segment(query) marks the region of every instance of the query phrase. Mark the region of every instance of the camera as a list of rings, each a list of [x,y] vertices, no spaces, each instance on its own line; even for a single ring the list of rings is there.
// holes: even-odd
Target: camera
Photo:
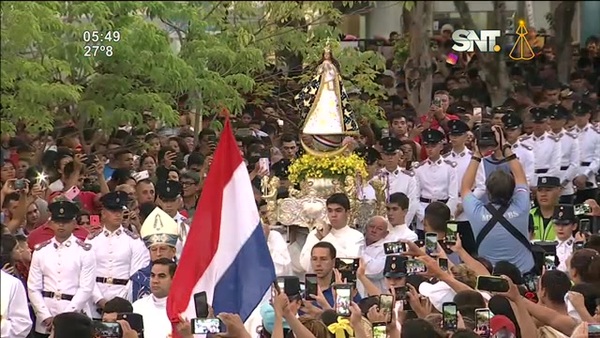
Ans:
[[[483,148],[494,148],[498,147],[498,143],[496,139],[496,135],[490,124],[481,124],[475,132],[475,136],[477,141],[477,145],[480,149]]]

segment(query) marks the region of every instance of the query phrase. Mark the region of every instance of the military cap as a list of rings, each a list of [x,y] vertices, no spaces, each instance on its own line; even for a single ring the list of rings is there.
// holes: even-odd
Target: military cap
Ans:
[[[66,222],[73,221],[79,214],[79,207],[73,202],[65,200],[60,200],[47,205],[50,212],[52,221],[59,222]]]
[[[100,203],[101,201],[103,207],[108,210],[118,211],[123,210],[123,208],[127,206],[129,202],[129,198],[128,194],[122,191],[116,191],[103,195],[100,199]]]
[[[549,116],[548,112],[546,109],[539,107],[535,107],[530,110],[530,112],[531,116],[534,123],[537,122],[544,122]]]
[[[379,140],[379,144],[381,145],[382,149],[383,152],[389,154],[395,153],[400,149],[401,143],[397,138],[391,137],[384,137]]]
[[[592,112],[592,107],[588,104],[582,100],[578,100],[573,103],[573,114],[581,116]]]
[[[574,205],[561,204],[554,207],[553,220],[555,224],[560,225],[567,225],[575,223],[577,219],[575,215]]]
[[[537,187],[542,187],[553,188],[560,187],[561,185],[560,178],[552,176],[539,176],[537,182]]]
[[[181,183],[177,181],[171,180],[165,180],[157,182],[156,189],[157,196],[162,200],[174,200],[178,198],[181,194],[183,189]]]
[[[559,104],[553,104],[548,107],[548,110],[550,119],[556,119],[554,120],[563,119],[567,119],[569,115],[569,113],[567,109],[563,106]]]
[[[275,163],[271,166],[271,170],[274,176],[275,176],[281,179],[288,179],[289,171],[289,166],[291,165],[291,161],[287,159],[281,159],[281,160]]]
[[[406,264],[407,258],[403,256],[399,255],[390,255],[386,257],[385,265],[383,271],[385,278],[402,278],[406,276]]]
[[[154,245],[159,245],[163,244],[175,247],[179,236],[179,231],[180,227],[174,219],[157,206],[146,218],[140,229],[140,235],[146,246],[149,248]]]
[[[521,118],[515,113],[510,113],[505,115],[501,118],[501,119],[506,129],[512,129],[520,127],[524,124]]]
[[[464,122],[460,120],[452,120],[448,121],[449,134],[454,135],[462,135],[466,133],[470,130],[469,126]]]
[[[424,144],[436,144],[442,142],[444,139],[444,134],[440,131],[436,129],[429,128],[422,132],[421,137],[423,141]]]
[[[364,159],[367,164],[367,165],[371,165],[378,161],[382,159],[380,153],[375,148],[371,147],[362,147],[355,150],[355,153],[359,156]]]

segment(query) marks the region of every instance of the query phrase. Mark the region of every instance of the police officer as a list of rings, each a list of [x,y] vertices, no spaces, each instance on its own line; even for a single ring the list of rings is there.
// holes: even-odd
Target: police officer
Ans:
[[[100,200],[103,206],[101,214],[102,228],[90,234],[86,242],[92,244],[97,264],[95,281],[96,285],[92,299],[92,310],[96,307],[103,308],[105,303],[115,297],[127,298],[127,284],[131,276],[138,270],[147,266],[150,259],[148,251],[138,236],[122,226],[123,214],[129,201],[127,194],[121,191],[106,193]],[[95,318],[100,318],[100,311],[93,311],[91,315]]]
[[[89,313],[87,303],[92,295],[95,283],[95,277],[96,263],[91,245],[80,240],[73,236],[73,231],[76,226],[76,218],[80,212],[78,206],[71,201],[61,200],[52,203],[48,206],[51,216],[50,224],[54,231],[54,237],[35,246],[30,268],[27,285],[30,299],[36,318],[35,333],[37,337],[47,337],[50,332],[53,319],[56,315],[67,312],[78,312],[83,311]]]
[[[533,151],[533,147],[528,144],[527,143],[531,136],[522,136],[523,120],[515,113],[508,113],[501,118],[504,125],[504,134],[508,143],[512,146],[512,151],[518,158],[525,172],[528,184],[530,187],[534,187],[536,183],[535,176],[535,160]]]
[[[456,163],[445,159],[440,155],[443,147],[444,134],[438,130],[432,129],[427,129],[422,133],[421,137],[427,153],[428,158],[413,167],[419,184],[420,190],[419,204],[420,208],[418,214],[419,222],[418,226],[421,231],[425,208],[432,202],[437,201],[447,204],[451,212],[451,215],[455,215],[458,198],[458,192],[456,170]]]
[[[586,199],[597,199],[598,189],[595,175],[600,169],[600,130],[592,125],[590,121],[592,110],[591,106],[582,101],[575,101],[573,104],[573,111],[575,118],[576,125],[573,130],[578,136],[580,148],[580,166],[578,174],[573,181],[577,190],[575,204],[583,203]]]
[[[537,176],[547,176],[560,177],[561,173],[560,169],[561,163],[561,152],[559,139],[548,132],[548,112],[543,108],[539,107],[535,107],[530,110],[530,114],[533,122],[533,131],[531,136],[526,142],[533,148],[534,158],[534,171],[537,181]]]
[[[566,262],[572,253],[575,240],[573,234],[577,227],[577,218],[574,211],[574,206],[570,204],[568,205],[563,204],[555,206],[553,217],[553,221],[556,235],[556,256],[559,263],[558,270],[565,272],[567,272]]]
[[[157,201],[157,206],[174,219],[179,226],[180,238],[177,244],[177,257],[180,257],[190,228],[190,220],[178,211],[182,204],[182,195],[183,189],[180,182],[171,180],[163,180],[156,183]]]
[[[561,145],[561,159],[560,166],[562,191],[560,201],[560,203],[572,204],[575,197],[575,191],[572,182],[575,178],[579,170],[579,144],[577,134],[567,131],[564,127],[569,116],[569,112],[564,106],[555,104],[548,107],[551,131],[552,135],[558,138]]]
[[[413,222],[414,218],[418,211],[419,197],[419,190],[417,180],[413,171],[405,170],[399,166],[400,160],[402,153],[400,149],[401,143],[397,138],[385,137],[379,141],[382,151],[381,155],[383,166],[380,173],[384,175],[388,181],[387,196],[399,192],[405,194],[409,199],[409,206],[405,220],[405,223],[409,225]]]
[[[537,189],[535,193],[538,206],[531,209],[530,212],[529,222],[533,227],[533,239],[539,241],[554,241],[556,236],[552,222],[552,218],[554,211],[554,207],[558,204],[561,188],[560,178],[548,176],[538,176]]]

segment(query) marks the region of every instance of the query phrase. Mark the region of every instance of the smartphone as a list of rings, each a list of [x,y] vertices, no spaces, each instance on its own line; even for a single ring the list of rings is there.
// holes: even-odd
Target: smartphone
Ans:
[[[426,267],[424,263],[418,260],[414,259],[410,259],[405,261],[405,265],[407,273],[407,274],[412,275],[424,272],[426,272]]]
[[[278,291],[281,292],[285,292],[286,289],[285,284],[285,278],[281,277],[278,277],[277,279],[277,283]]]
[[[441,107],[442,106],[442,102],[440,98],[439,97],[435,97],[432,102],[433,105],[437,107]]]
[[[477,278],[476,289],[478,290],[496,292],[506,292],[509,290],[509,286],[508,281],[501,277],[493,276],[478,276]]]
[[[588,338],[600,338],[600,324],[588,324]]]
[[[150,178],[150,175],[148,171],[146,170],[143,171],[135,173],[132,175],[133,177],[136,181],[137,182]]]
[[[448,263],[448,259],[444,258],[438,258],[438,264],[443,271],[448,271],[449,268]]]
[[[194,301],[196,314],[196,318],[207,318],[209,314],[209,309],[208,304],[207,295],[205,291],[202,291],[195,294],[194,295]]]
[[[529,292],[537,292],[537,286],[539,279],[539,277],[532,273],[527,273],[523,275],[524,284]]]
[[[335,304],[335,309],[336,313],[340,316],[350,316],[351,291],[352,285],[348,284],[340,284],[334,285],[335,295],[336,295]]]
[[[25,189],[26,185],[26,181],[23,179],[18,179],[14,181],[13,186],[15,190],[20,190]]]
[[[191,320],[192,334],[214,334],[221,333],[221,324],[219,318],[195,318]]]
[[[481,116],[482,114],[482,108],[480,107],[474,107],[473,110],[473,116]]]
[[[372,326],[372,337],[375,338],[387,338],[387,323],[383,322],[379,322],[381,323],[373,323]]]
[[[305,274],[305,298],[306,300],[310,300],[314,299],[309,295],[317,295],[318,293],[317,275],[315,274]]]
[[[491,330],[490,327],[491,311],[487,308],[479,308],[475,310],[476,329],[474,330],[482,337],[486,338],[490,337]]]
[[[392,313],[394,305],[394,296],[390,294],[381,294],[379,297],[379,309],[380,313],[384,314],[386,319],[386,323],[391,323],[392,319]]]
[[[394,255],[402,253],[407,251],[406,248],[406,244],[401,242],[387,242],[389,243],[384,243],[384,253],[387,255]]]
[[[437,252],[438,237],[436,233],[426,233],[425,238],[425,250],[427,255],[432,255]]]
[[[445,240],[445,243],[451,246],[455,245],[457,240],[458,226],[459,225],[455,222],[451,221],[447,223],[447,228]]]
[[[573,246],[573,251],[575,251],[580,250],[584,248],[585,243],[581,241],[577,242],[575,242]]]
[[[389,137],[390,133],[389,135],[389,130],[386,128],[385,128],[381,130],[381,136],[382,138],[386,138]]]
[[[97,159],[96,155],[88,154],[87,156],[86,154],[86,159],[84,162],[85,167],[90,168],[88,167],[93,167],[95,164]]]
[[[584,204],[578,204],[574,206],[574,212],[575,216],[578,216],[588,214],[592,212],[591,208],[588,204],[582,203]]]
[[[93,321],[94,333],[94,337],[111,338],[122,338],[122,333],[123,335],[122,329],[120,324],[116,322],[111,322]]]
[[[405,300],[407,299],[407,295],[409,291],[407,286],[402,286],[398,287],[395,287],[394,290],[395,298],[396,302]]]
[[[80,194],[80,190],[77,186],[73,186],[67,190],[63,195],[68,199],[72,201]]]
[[[548,253],[545,253],[544,256],[544,265],[546,270],[555,270],[557,266],[556,265],[556,255]]]
[[[278,281],[274,281],[271,287],[271,301],[273,301],[273,300],[283,289],[279,287],[279,285]]]
[[[342,274],[342,278],[346,279],[346,283],[354,283],[356,280],[356,272],[359,266],[359,258],[336,258],[335,264],[335,268]]]
[[[140,334],[144,332],[143,318],[141,314],[133,313],[119,313],[117,316],[117,320],[123,320],[127,321],[132,329]]]
[[[583,234],[590,234],[591,232],[590,219],[581,219],[579,222],[579,231]]]
[[[443,303],[442,308],[442,312],[443,316],[442,323],[443,329],[447,331],[456,331],[458,327],[458,312],[456,303],[450,302],[446,302],[448,303]]]
[[[284,125],[284,121],[280,119],[277,119],[277,122],[278,126],[282,127]]]
[[[266,176],[270,176],[270,162],[269,158],[265,157],[262,157],[260,158],[258,163],[261,169],[261,170],[266,172]]]

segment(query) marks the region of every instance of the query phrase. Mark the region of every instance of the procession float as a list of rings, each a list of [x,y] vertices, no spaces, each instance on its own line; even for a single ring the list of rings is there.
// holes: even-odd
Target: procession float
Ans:
[[[277,198],[281,183],[279,177],[264,177],[261,183],[263,199],[267,202],[267,216],[269,224],[296,225],[311,230],[327,221],[326,200],[332,193],[344,193],[349,197],[352,211],[349,222],[351,226],[363,226],[369,217],[377,214],[384,215],[385,211],[387,181],[385,177],[376,177],[367,182],[367,168],[363,158],[350,150],[347,138],[358,135],[358,125],[343,84],[338,61],[334,58],[329,40],[324,49],[319,63],[306,86],[294,97],[301,115],[302,121],[301,131],[303,135],[300,141],[305,153],[292,162],[288,170],[290,182],[286,198]],[[360,199],[360,191],[367,184],[371,185],[375,191],[376,199],[364,201]]]

